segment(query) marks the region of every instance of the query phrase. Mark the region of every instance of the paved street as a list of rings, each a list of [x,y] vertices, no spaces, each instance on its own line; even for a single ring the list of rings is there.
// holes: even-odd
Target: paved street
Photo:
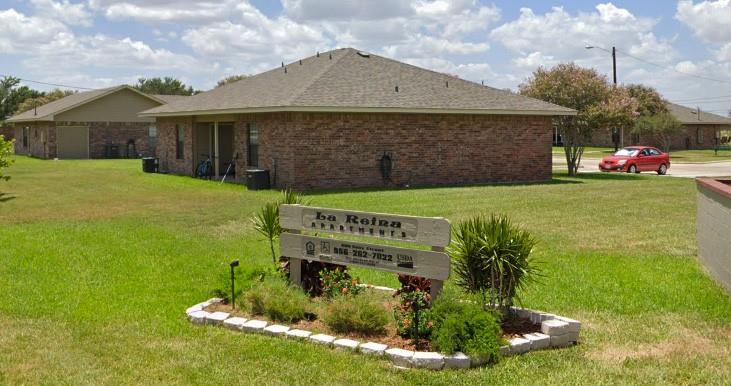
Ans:
[[[717,177],[722,176],[731,176],[731,161],[724,161],[720,162],[698,163],[671,163],[671,166],[667,174],[668,176],[693,178],[701,176]],[[599,172],[598,165],[599,159],[590,158],[581,160],[580,173],[586,173]],[[565,167],[566,163],[565,158],[553,156],[553,162],[554,168],[558,168]],[[654,174],[649,172],[645,172],[642,174]]]

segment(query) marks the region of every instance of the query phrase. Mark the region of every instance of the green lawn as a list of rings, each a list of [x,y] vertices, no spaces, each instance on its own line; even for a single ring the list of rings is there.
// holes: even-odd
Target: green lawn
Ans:
[[[455,221],[476,213],[504,212],[535,233],[540,242],[534,254],[541,260],[545,277],[524,294],[524,305],[583,320],[582,345],[568,349],[545,351],[507,358],[494,367],[465,371],[394,370],[387,361],[269,337],[241,334],[218,328],[192,326],[184,317],[184,308],[210,297],[210,292],[233,257],[247,265],[269,263],[266,243],[252,231],[249,216],[263,203],[277,196],[276,192],[249,192],[241,187],[172,176],[142,174],[139,161],[44,161],[20,157],[9,171],[13,178],[0,186],[0,271],[0,384],[405,384],[704,384],[727,384],[731,376],[731,299],[696,263],[694,181],[687,179],[661,179],[643,176],[585,174],[575,179],[558,174],[552,183],[542,184],[317,193],[312,196],[316,205],[442,217]],[[375,284],[395,285],[391,275],[360,272],[362,279]]]
[[[731,160],[731,150],[720,150],[716,153],[712,150],[670,150],[671,161],[679,163],[699,163],[708,162],[727,161]],[[598,159],[610,155],[614,152],[614,148],[596,147],[585,147],[584,153],[582,158]],[[552,151],[554,156],[564,156],[564,151],[563,147],[558,147],[554,146]]]

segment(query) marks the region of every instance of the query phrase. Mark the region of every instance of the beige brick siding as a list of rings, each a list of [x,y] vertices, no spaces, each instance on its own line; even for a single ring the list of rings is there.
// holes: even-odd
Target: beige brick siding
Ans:
[[[697,234],[699,259],[713,277],[721,283],[731,294],[731,185],[727,185],[725,194],[707,186],[699,181],[698,186],[697,217]]]
[[[240,176],[246,165],[246,123],[255,122],[259,130],[259,168],[269,169],[278,187],[290,187],[301,190],[348,187],[412,186],[525,181],[543,181],[551,179],[551,117],[467,115],[334,113],[268,113],[240,115],[235,118],[235,152],[239,153],[237,168]],[[182,162],[171,159],[175,152],[174,126],[176,122],[189,128],[193,126],[193,119],[158,118],[158,127],[160,132],[158,149],[163,169],[178,174],[192,175],[193,171],[191,145],[193,141],[190,128],[186,130],[186,159]],[[390,181],[385,181],[381,175],[379,161],[385,151],[393,155],[393,171]],[[272,162],[277,162],[276,172]]]

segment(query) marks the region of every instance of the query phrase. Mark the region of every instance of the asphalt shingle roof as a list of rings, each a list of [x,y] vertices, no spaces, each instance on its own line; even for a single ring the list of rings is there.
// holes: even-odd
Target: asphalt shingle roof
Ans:
[[[731,124],[731,118],[724,117],[719,115],[710,113],[701,110],[699,115],[697,109],[667,102],[666,105],[670,114],[684,124]]]
[[[361,111],[370,109],[462,111],[473,110],[477,113],[506,113],[518,111],[525,114],[546,115],[561,115],[574,114],[574,110],[535,99],[518,95],[508,91],[492,88],[376,55],[363,53],[351,48],[343,48],[319,54],[215,89],[145,111],[141,115],[150,116],[181,115],[270,110],[307,109],[315,111]]]

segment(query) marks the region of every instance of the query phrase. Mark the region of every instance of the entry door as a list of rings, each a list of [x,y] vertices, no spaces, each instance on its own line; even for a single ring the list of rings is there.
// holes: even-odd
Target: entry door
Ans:
[[[89,159],[89,128],[85,126],[59,126],[56,130],[57,158],[61,159]]]

